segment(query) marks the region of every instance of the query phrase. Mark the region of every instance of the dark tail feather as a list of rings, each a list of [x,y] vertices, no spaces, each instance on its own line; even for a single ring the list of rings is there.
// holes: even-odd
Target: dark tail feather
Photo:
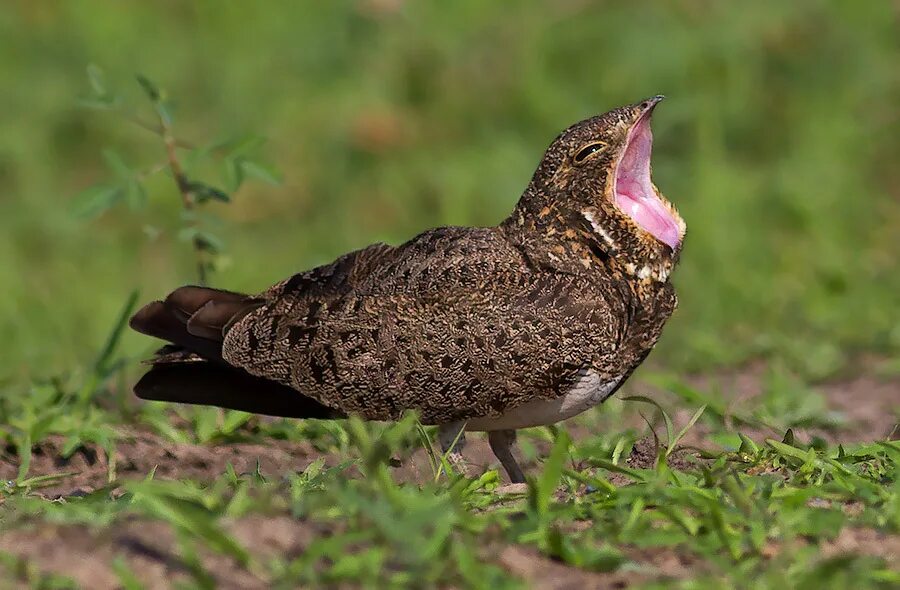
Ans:
[[[172,342],[211,359],[221,359],[221,347],[226,330],[235,322],[251,311],[262,305],[265,301],[237,293],[198,286],[184,286],[174,291],[163,301],[150,302],[130,319],[131,328],[142,333]]]
[[[154,365],[152,369],[141,378],[133,390],[140,399],[215,406],[278,417],[327,419],[345,417],[341,413],[331,409],[289,387],[261,378],[252,376],[243,371],[203,361],[196,360],[190,362]]]
[[[221,340],[231,326],[252,311],[263,305],[264,301],[258,300],[241,300],[243,301],[225,302],[209,301],[190,316],[186,326],[188,333],[204,338]]]
[[[218,362],[222,362],[221,349],[222,343],[219,341],[198,337],[188,333],[185,321],[179,318],[176,311],[164,302],[154,301],[144,306],[130,319],[129,324],[131,328],[138,332],[168,341],[188,350],[192,351],[207,359]]]
[[[287,386],[262,378],[253,376],[239,368],[228,365],[222,358],[222,345],[226,331],[237,321],[253,310],[264,304],[263,300],[232,292],[186,285],[174,291],[165,300],[148,303],[132,317],[129,324],[135,331],[165,340],[173,344],[160,350],[152,361],[153,367],[135,386],[135,394],[142,399],[216,406],[275,416],[302,418],[336,418],[344,415]]]
[[[166,304],[179,311],[187,318],[195,313],[209,302],[228,303],[238,303],[254,299],[244,294],[223,290],[206,287],[187,285],[179,288],[170,293],[166,298]]]

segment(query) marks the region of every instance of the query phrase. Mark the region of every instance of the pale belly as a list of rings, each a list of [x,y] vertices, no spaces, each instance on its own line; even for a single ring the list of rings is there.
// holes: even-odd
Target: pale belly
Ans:
[[[580,414],[608,398],[619,383],[620,379],[605,380],[592,370],[586,370],[578,379],[569,392],[557,398],[544,400],[536,400],[511,409],[501,416],[469,419],[466,425],[466,431],[483,431],[516,429],[553,424]]]

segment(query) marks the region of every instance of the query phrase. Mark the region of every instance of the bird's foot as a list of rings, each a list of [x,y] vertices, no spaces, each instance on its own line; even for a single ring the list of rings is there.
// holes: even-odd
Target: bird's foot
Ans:
[[[499,430],[488,432],[488,439],[490,447],[503,466],[513,484],[522,484],[526,481],[524,473],[518,464],[512,452],[516,439],[516,434],[515,430]]]

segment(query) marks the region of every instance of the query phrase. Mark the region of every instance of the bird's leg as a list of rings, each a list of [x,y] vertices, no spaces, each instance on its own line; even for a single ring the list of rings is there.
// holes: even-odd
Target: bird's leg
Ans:
[[[470,476],[468,466],[462,454],[466,443],[465,432],[466,421],[458,421],[440,425],[438,429],[438,440],[441,448],[442,454],[446,455],[447,460],[456,472],[466,477]]]
[[[512,450],[516,440],[516,430],[497,430],[488,432],[488,439],[491,450],[499,460],[510,478],[511,483],[516,484],[522,484],[526,482],[525,476],[513,455]]]

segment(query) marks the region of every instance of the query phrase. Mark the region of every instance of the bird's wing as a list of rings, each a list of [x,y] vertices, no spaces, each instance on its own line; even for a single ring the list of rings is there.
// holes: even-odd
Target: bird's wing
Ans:
[[[566,389],[586,360],[593,361],[596,354],[612,354],[621,335],[624,312],[614,295],[596,291],[576,276],[532,272],[519,252],[493,229],[445,228],[433,230],[396,249],[380,245],[348,255],[331,265],[293,277],[262,294],[267,303],[245,315],[227,331],[223,349],[224,360],[258,376],[286,384],[332,408],[372,419],[393,419],[407,409],[418,409],[426,423],[500,414],[506,409],[539,397],[551,397]]]

